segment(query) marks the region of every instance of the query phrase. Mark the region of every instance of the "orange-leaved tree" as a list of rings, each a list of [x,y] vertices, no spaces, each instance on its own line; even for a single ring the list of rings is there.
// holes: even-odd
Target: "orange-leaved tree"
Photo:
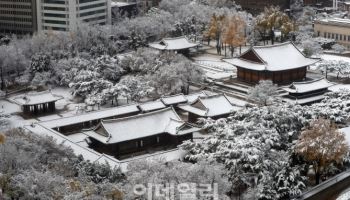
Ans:
[[[241,47],[246,41],[245,32],[246,28],[246,24],[243,18],[237,15],[234,15],[230,17],[227,17],[224,24],[225,24],[223,30],[223,39],[224,44],[229,45],[230,50],[231,52],[231,56],[233,56],[235,46],[236,47]],[[225,49],[225,57],[226,55],[226,47]]]
[[[343,158],[347,153],[349,149],[347,142],[346,142],[344,134],[341,132],[339,130],[335,123],[323,118],[320,118],[311,122],[309,127],[303,130],[300,136],[298,141],[295,146],[295,150],[297,154],[301,155],[304,159],[312,164],[315,174],[316,184],[319,184],[320,177],[326,168],[332,163],[341,163]]]
[[[221,53],[221,41],[220,41],[222,36],[224,25],[225,20],[226,16],[224,15],[219,15],[213,14],[213,17],[212,15],[211,20],[207,30],[205,33],[205,36],[209,39],[215,39],[216,41],[216,45],[217,51],[220,55]]]

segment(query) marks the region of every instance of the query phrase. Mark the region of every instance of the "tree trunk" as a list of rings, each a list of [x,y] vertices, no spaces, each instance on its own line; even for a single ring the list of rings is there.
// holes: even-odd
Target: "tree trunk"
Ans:
[[[1,81],[1,90],[4,90],[5,85],[3,72],[3,68],[1,67],[0,71]]]
[[[315,174],[315,178],[316,184],[317,186],[320,182],[320,177],[321,175],[319,171],[318,170]]]

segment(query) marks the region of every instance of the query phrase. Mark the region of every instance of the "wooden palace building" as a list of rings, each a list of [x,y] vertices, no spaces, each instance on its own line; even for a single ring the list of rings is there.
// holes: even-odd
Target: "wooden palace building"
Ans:
[[[83,133],[88,136],[88,141],[89,147],[99,152],[108,154],[120,159],[135,155],[142,154],[147,151],[151,151],[153,149],[175,148],[184,141],[193,139],[193,132],[200,131],[200,128],[195,127],[183,121],[172,108],[165,108],[165,109],[124,118],[107,120],[103,120],[94,128]]]
[[[307,58],[293,43],[289,42],[280,44],[267,46],[256,46],[251,48],[241,55],[235,58],[223,60],[233,65],[237,68],[237,78],[242,81],[252,83],[257,83],[262,80],[272,80],[276,84],[289,84],[293,82],[305,80],[306,77],[307,67],[319,61],[319,59]]]

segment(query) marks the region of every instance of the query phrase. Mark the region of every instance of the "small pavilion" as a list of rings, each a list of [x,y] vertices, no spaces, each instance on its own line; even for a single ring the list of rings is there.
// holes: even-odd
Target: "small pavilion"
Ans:
[[[319,79],[317,79],[309,81],[299,82],[295,82],[288,86],[281,88],[285,91],[289,93],[288,94],[284,99],[286,101],[292,102],[303,105],[318,102],[324,99],[324,94],[330,90],[327,89],[335,84],[330,82],[327,79],[323,78]]]
[[[188,112],[188,122],[192,123],[196,123],[197,122],[199,118],[208,118],[217,119],[227,117],[235,111],[237,111],[241,109],[240,107],[232,105],[231,103],[224,94],[221,94],[217,95],[203,97],[199,96],[196,100],[188,104],[178,105],[179,109],[184,110],[182,111]]]
[[[272,80],[276,84],[289,84],[293,82],[305,80],[306,77],[307,67],[314,64],[320,59],[308,58],[292,43],[289,42],[280,44],[267,46],[258,46],[252,47],[244,53],[236,58],[223,60],[237,67],[237,78],[242,81],[256,84],[257,83],[262,80]]]
[[[55,102],[63,98],[62,96],[51,93],[51,91],[44,91],[42,92],[30,92],[26,94],[18,96],[13,99],[14,102],[22,106],[22,109],[25,114],[34,114],[34,115],[53,112],[56,110],[55,106]]]
[[[149,46],[156,49],[163,51],[175,51],[180,53],[187,54],[189,53],[189,49],[192,48],[197,47],[199,44],[192,42],[189,40],[184,36],[180,37],[172,38],[165,38],[158,42],[154,43],[150,43]]]

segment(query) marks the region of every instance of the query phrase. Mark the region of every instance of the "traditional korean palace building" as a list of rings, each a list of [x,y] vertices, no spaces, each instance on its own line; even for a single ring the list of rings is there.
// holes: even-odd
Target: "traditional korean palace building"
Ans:
[[[108,120],[102,120],[98,126],[92,130],[83,133],[89,136],[89,146],[97,151],[109,154],[119,158],[127,154],[132,154],[149,150],[150,148],[163,147],[172,147],[174,148],[186,140],[192,140],[193,136],[192,137],[193,132],[199,131],[200,129],[189,124],[181,120],[181,119],[172,108],[168,108],[156,111],[124,118]]]
[[[241,109],[242,108],[232,105],[225,95],[221,94],[217,95],[204,97],[199,97],[191,103],[177,106],[183,111],[188,112],[188,122],[195,123],[197,122],[199,118],[208,118],[217,119],[227,117],[235,111],[237,111]]]
[[[41,92],[32,92],[22,95],[18,96],[13,99],[14,102],[20,105],[21,105],[22,109],[25,114],[37,114],[50,113],[55,111],[55,102],[61,99],[63,99],[63,97],[58,95],[53,94],[49,91],[45,91]]]
[[[186,117],[178,115],[175,111],[176,108],[180,114],[182,112],[178,107],[184,104],[191,104],[199,98],[205,98],[209,95],[204,92],[199,92],[188,95],[178,94],[180,95],[165,96],[158,100],[139,104],[132,104],[65,117],[45,121],[41,121],[24,127],[28,130],[39,135],[46,135],[52,137],[58,141],[70,146],[77,155],[81,154],[86,159],[95,162],[103,163],[107,162],[112,166],[126,166],[126,163],[134,159],[140,159],[147,156],[168,153],[172,155],[167,159],[178,159],[178,155],[177,151],[183,151],[175,147],[185,140],[189,140],[193,138],[193,134],[199,134],[200,128],[186,122]],[[222,104],[218,101],[212,101],[213,104]]]
[[[324,95],[327,91],[328,93],[328,88],[334,85],[334,84],[330,82],[326,79],[324,78],[323,78],[315,80],[302,82],[295,82],[290,85],[281,89],[285,90],[284,91],[288,92],[288,95],[284,97],[284,101],[290,102],[303,105],[318,102],[324,99]]]
[[[185,37],[183,36],[184,37],[170,38],[165,38],[158,42],[154,43],[150,43],[149,46],[156,49],[163,51],[175,51],[180,53],[187,54],[189,53],[189,49],[192,48],[197,47],[199,44],[192,42]]]
[[[256,46],[251,48],[244,53],[238,57],[231,59],[225,59],[223,60],[237,67],[237,78],[242,81],[252,83],[259,83],[260,80],[272,80],[276,84],[288,84],[297,81],[303,81],[306,77],[307,67],[319,61],[319,59],[314,59],[308,58],[301,52],[298,49],[292,42],[288,42],[280,44],[268,46]]]

